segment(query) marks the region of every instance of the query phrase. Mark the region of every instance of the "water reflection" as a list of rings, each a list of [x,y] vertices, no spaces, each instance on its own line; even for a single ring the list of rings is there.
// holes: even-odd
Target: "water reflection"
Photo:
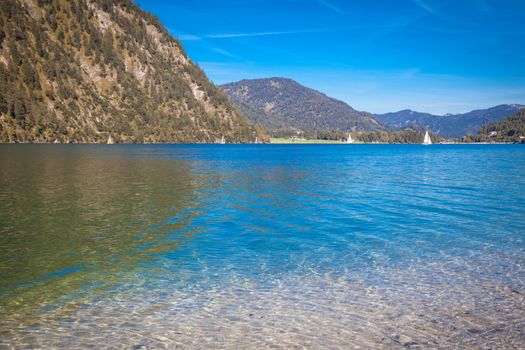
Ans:
[[[0,153],[0,235],[2,242],[0,249],[0,290],[2,294],[0,306],[4,315],[14,310],[19,313],[54,304],[61,298],[69,300],[119,287],[120,281],[133,285],[145,283],[145,278],[153,278],[154,272],[142,275],[139,271],[151,260],[164,253],[176,251],[197,233],[198,228],[188,228],[199,212],[187,209],[195,207],[195,189],[207,181],[200,181],[199,176],[192,176],[188,162],[183,160],[143,159],[104,157],[103,149],[95,156],[73,148],[56,154],[52,148],[36,157],[29,146],[25,148],[1,148]]]

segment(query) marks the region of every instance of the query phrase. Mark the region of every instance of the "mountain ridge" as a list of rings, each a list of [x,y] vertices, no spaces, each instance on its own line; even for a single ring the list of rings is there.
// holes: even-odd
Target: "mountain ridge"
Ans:
[[[321,92],[302,85],[296,81],[289,78],[277,77],[257,79],[247,79],[226,84],[220,86],[229,96],[239,109],[244,112],[250,121],[258,123],[272,131],[288,128],[305,131],[312,130],[380,130],[384,128],[373,118],[372,114],[355,110],[351,106],[344,102],[328,96]]]
[[[477,109],[469,112],[456,114],[435,115],[428,113],[415,111],[407,109],[395,112],[373,115],[377,120],[386,126],[394,130],[400,130],[409,127],[424,129],[428,129],[434,133],[446,137],[460,137],[476,134],[480,128],[484,125],[492,122],[496,122],[516,112],[525,107],[524,105],[516,104],[503,104],[484,109]]]

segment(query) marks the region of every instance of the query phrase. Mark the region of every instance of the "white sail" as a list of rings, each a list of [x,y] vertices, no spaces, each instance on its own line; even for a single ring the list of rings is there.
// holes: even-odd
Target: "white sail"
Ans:
[[[423,144],[426,145],[431,145],[432,143],[432,142],[429,135],[428,131],[426,131],[424,138]]]
[[[111,135],[112,134],[110,134],[107,141],[107,144],[114,144],[114,141]]]
[[[222,136],[220,143],[221,144],[225,144],[226,142],[224,136]]]
[[[351,144],[355,142],[353,140],[350,133],[348,136],[348,138],[346,142],[347,144]]]

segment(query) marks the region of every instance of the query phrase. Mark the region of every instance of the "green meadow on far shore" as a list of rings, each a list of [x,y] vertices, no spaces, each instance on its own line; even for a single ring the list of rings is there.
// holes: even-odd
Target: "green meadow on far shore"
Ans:
[[[339,140],[330,140],[308,139],[300,139],[280,138],[271,138],[271,139],[270,143],[275,144],[341,144],[346,143]]]

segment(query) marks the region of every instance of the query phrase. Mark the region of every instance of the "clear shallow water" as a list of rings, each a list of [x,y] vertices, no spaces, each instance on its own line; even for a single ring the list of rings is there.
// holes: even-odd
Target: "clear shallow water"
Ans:
[[[525,346],[525,147],[515,146],[388,146],[336,145],[153,146],[5,145],[0,148],[0,346],[58,348],[196,348],[283,348],[416,347],[515,348]]]

